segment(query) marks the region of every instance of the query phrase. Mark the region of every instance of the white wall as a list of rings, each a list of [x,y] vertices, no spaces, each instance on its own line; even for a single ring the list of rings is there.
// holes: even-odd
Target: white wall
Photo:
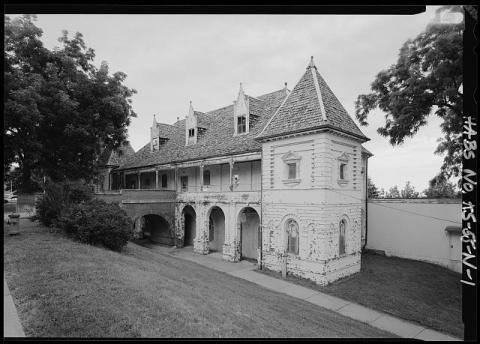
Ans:
[[[440,265],[461,273],[461,248],[460,235],[450,234],[444,230],[446,226],[461,226],[461,200],[437,199],[392,199],[388,200],[368,200],[367,241],[366,248],[385,251],[386,255],[425,261]],[[425,216],[420,216],[413,214],[414,212]],[[454,221],[453,223],[444,220]]]

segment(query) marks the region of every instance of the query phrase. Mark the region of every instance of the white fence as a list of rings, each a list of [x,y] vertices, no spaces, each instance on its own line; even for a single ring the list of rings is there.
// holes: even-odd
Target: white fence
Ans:
[[[441,265],[457,272],[461,272],[461,246],[460,235],[462,208],[461,199],[373,199],[368,201],[367,249],[379,250],[384,251],[386,255],[425,261]]]

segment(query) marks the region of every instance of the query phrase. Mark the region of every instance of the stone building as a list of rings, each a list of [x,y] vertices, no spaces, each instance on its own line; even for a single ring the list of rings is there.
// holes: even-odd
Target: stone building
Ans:
[[[217,251],[228,261],[255,259],[261,266],[277,271],[284,269],[289,273],[325,284],[360,270],[360,256],[365,220],[367,160],[371,155],[361,144],[369,140],[359,129],[318,72],[312,58],[302,77],[291,91],[285,88],[256,97],[245,94],[241,84],[236,100],[230,105],[208,112],[196,111],[191,102],[187,117],[171,125],[153,121],[149,142],[120,166],[110,171],[111,191],[97,196],[113,201],[118,201],[135,221],[135,228],[138,236],[148,236],[154,241],[179,247],[192,245],[195,252],[205,254]]]

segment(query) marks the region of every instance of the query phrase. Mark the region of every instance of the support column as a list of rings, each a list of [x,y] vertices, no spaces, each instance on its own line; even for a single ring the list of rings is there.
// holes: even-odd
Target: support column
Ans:
[[[139,172],[137,172],[137,175],[138,185],[137,189],[141,189],[141,183],[140,185],[141,181],[141,175],[140,177],[141,173]]]
[[[176,192],[178,192],[178,167],[175,166],[174,171],[174,183],[175,183],[174,187]]]
[[[229,162],[230,170],[230,191],[233,191],[233,172],[234,162],[232,158]]]
[[[158,179],[159,174],[158,172],[160,171],[156,170],[155,169],[156,177],[156,181],[155,188],[158,189],[159,189],[159,177]]]
[[[204,163],[202,162],[200,166],[200,191],[203,191],[204,183],[204,178],[203,180],[204,174],[203,176],[204,170]]]
[[[197,213],[196,214],[196,236],[194,240],[194,252],[196,253],[205,255],[209,253],[209,216],[207,216],[207,208],[200,203],[197,203],[196,208]]]
[[[126,189],[127,188],[126,185],[126,173],[124,170],[123,175],[122,182],[123,180],[123,185],[122,189]]]

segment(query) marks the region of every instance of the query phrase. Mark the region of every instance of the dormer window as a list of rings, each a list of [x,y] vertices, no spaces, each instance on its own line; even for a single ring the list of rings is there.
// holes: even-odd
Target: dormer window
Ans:
[[[239,134],[246,133],[247,130],[246,125],[247,121],[246,120],[246,116],[241,116],[237,117],[237,133]]]
[[[240,85],[240,89],[236,100],[234,100],[233,112],[233,116],[234,136],[239,135],[245,134],[249,132],[250,123],[250,118],[249,113],[250,115],[249,104],[249,97],[245,95],[241,83]]]
[[[152,151],[158,151],[159,149],[159,138],[157,137],[158,138],[153,138],[152,141]]]
[[[195,135],[195,129],[193,128],[194,129],[189,129],[188,132],[188,136],[190,137],[194,137]]]

